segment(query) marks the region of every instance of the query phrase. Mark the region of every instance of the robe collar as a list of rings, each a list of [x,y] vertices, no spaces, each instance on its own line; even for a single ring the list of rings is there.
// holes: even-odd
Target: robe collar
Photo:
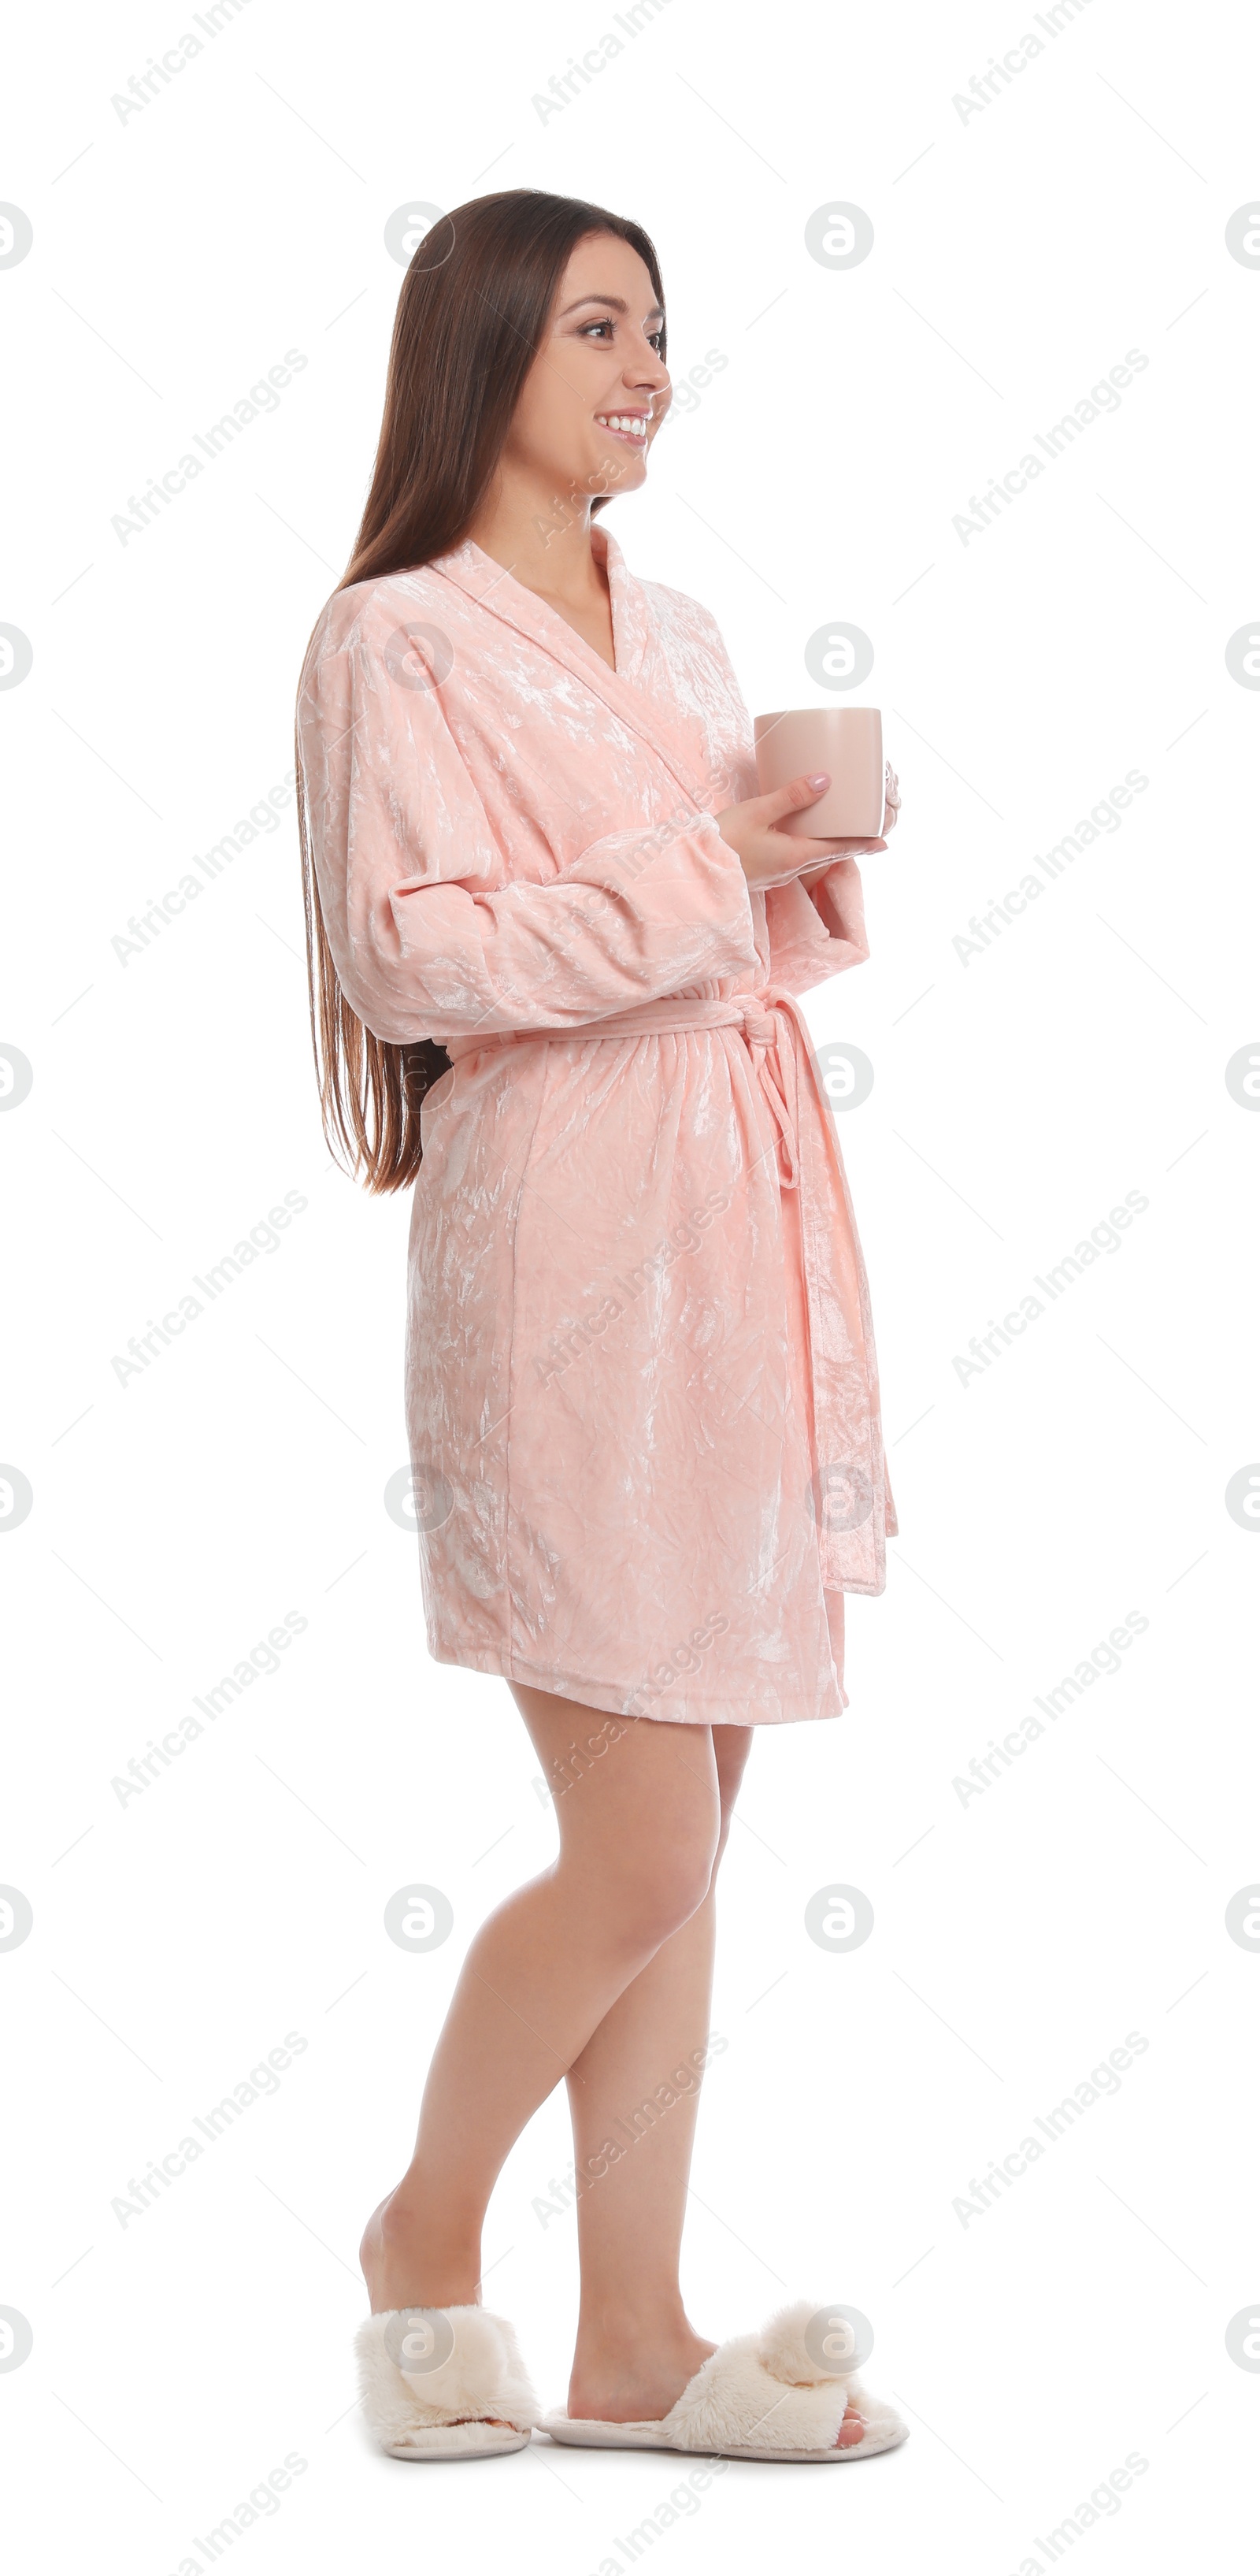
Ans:
[[[429,569],[448,579],[484,608],[533,642],[594,692],[616,717],[650,746],[699,811],[711,811],[709,798],[700,782],[695,731],[683,723],[672,707],[642,686],[652,616],[643,586],[631,574],[612,532],[596,524],[592,530],[592,548],[607,566],[617,667],[614,671],[556,611],[470,540],[431,562]]]

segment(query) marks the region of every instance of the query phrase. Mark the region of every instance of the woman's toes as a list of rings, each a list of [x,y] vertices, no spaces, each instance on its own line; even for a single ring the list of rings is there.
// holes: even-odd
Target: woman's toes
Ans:
[[[850,2405],[847,2410],[837,2438],[837,2447],[851,2447],[863,2438],[866,2428],[865,2420],[854,2406]]]

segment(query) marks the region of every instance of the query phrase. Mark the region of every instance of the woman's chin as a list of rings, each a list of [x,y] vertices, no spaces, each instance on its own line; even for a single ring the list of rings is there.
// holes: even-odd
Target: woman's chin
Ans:
[[[610,498],[629,488],[636,488],[644,481],[646,474],[646,452],[637,452],[627,447],[613,461],[603,457],[593,467],[586,480],[592,498]]]

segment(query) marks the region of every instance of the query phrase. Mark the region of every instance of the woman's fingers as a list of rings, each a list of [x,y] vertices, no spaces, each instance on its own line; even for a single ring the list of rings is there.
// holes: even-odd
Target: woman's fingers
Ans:
[[[725,840],[739,858],[750,886],[766,890],[845,859],[886,848],[884,839],[854,836],[796,837],[781,828],[791,815],[808,810],[831,784],[828,772],[801,774],[782,788],[723,809],[714,817]]]
[[[785,786],[749,803],[748,810],[756,813],[760,823],[772,826],[787,816],[816,802],[830,784],[830,774],[823,772],[810,775],[800,775]]]

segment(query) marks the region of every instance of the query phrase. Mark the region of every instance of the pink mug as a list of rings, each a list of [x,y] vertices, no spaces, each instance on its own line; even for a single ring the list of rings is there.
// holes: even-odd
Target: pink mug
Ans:
[[[763,794],[784,786],[797,776],[829,771],[831,783],[814,804],[789,816],[777,827],[793,838],[881,838],[885,801],[885,780],[881,713],[875,708],[831,707],[765,713],[753,719],[759,787]]]

